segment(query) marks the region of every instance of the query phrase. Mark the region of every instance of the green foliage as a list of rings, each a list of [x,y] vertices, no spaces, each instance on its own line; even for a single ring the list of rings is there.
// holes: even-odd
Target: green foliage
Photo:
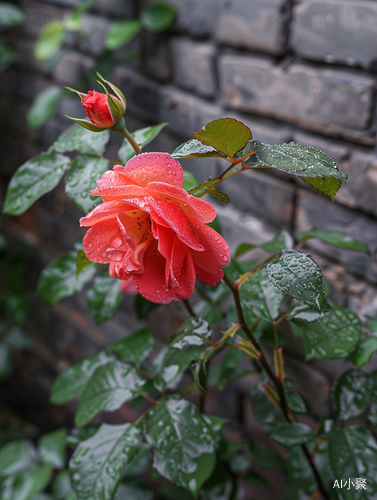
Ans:
[[[350,369],[342,373],[335,381],[332,394],[333,407],[339,419],[345,421],[362,414],[368,405],[370,400],[372,386],[369,374],[354,369]]]
[[[325,242],[337,247],[353,251],[357,251],[365,253],[370,255],[370,252],[368,248],[364,243],[360,242],[345,234],[340,232],[333,232],[315,227],[308,231],[302,231],[297,233],[297,237],[300,239],[305,239],[318,238]]]
[[[87,301],[89,310],[96,323],[101,323],[110,319],[113,317],[121,302],[124,297],[120,290],[120,280],[110,277],[107,269],[104,269],[94,280],[93,286],[88,290],[87,297]]]
[[[40,35],[35,45],[34,50],[34,56],[38,61],[42,61],[49,58],[53,55],[60,49],[62,45],[64,40],[65,32],[61,21],[51,21],[44,26]]]
[[[135,140],[141,149],[147,146],[168,124],[166,121],[158,125],[146,127],[131,133],[131,135]],[[124,139],[121,147],[118,152],[118,157],[122,162],[126,162],[134,156],[135,152],[133,148],[126,138]]]
[[[377,350],[377,337],[369,337],[360,341],[355,350],[350,354],[349,358],[357,368],[361,368],[365,365],[370,361],[371,357]]]
[[[74,124],[63,132],[59,137],[52,145],[49,149],[59,152],[63,152],[78,151],[78,152],[96,156],[100,156],[104,153],[106,145],[109,139],[109,131],[107,130],[94,134],[90,131],[76,124]]]
[[[12,64],[18,60],[18,56],[17,52],[12,49],[2,42],[0,42],[0,73],[2,73],[6,69]]]
[[[39,451],[41,458],[43,462],[49,464],[56,469],[60,469],[64,468],[66,462],[66,458],[65,440],[67,433],[66,429],[61,429],[44,435],[40,438],[39,443]]]
[[[4,2],[0,2],[0,31],[1,31],[10,27],[24,24],[26,20],[25,16],[22,11],[22,10],[12,3]]]
[[[158,390],[162,389],[176,381],[181,372],[185,369],[195,360],[199,359],[203,349],[199,347],[194,347],[189,349],[173,349],[163,348],[155,359],[154,361],[152,371],[156,374],[155,379],[155,385]]]
[[[210,339],[212,332],[208,323],[202,318],[189,317],[169,339],[169,348],[182,349],[186,347],[198,347],[204,344],[208,340]]]
[[[105,44],[105,48],[108,50],[112,50],[117,49],[121,47],[131,41],[139,32],[141,28],[140,20],[134,19],[117,19],[112,22],[106,35]]]
[[[267,252],[275,254],[279,253],[284,250],[288,248],[289,249],[293,249],[293,239],[291,235],[287,231],[283,230],[283,231],[270,241],[265,243],[261,245],[261,248]]]
[[[195,158],[216,157],[220,157],[224,158],[224,155],[213,147],[202,143],[199,139],[193,139],[188,141],[177,147],[174,151],[170,156],[178,160],[186,158]]]
[[[147,329],[141,329],[124,338],[109,345],[108,348],[122,360],[137,365],[142,363],[147,360],[154,350],[155,348],[155,338],[151,330]]]
[[[59,103],[66,93],[61,87],[55,85],[51,85],[36,95],[27,113],[27,121],[31,128],[38,129],[47,122],[47,121],[56,111]]]
[[[285,423],[280,425],[274,429],[270,436],[270,438],[282,445],[287,446],[293,446],[305,443],[315,438],[315,434],[312,428],[308,425],[299,421],[294,423]]]
[[[158,33],[164,31],[172,25],[174,21],[176,16],[176,12],[174,8],[170,5],[162,1],[155,1],[144,8],[141,13],[140,18],[140,22],[143,27],[148,31],[154,33]]]
[[[199,184],[195,176],[190,172],[185,170],[183,171],[184,175],[184,180],[183,189],[187,190],[188,191],[193,188]]]

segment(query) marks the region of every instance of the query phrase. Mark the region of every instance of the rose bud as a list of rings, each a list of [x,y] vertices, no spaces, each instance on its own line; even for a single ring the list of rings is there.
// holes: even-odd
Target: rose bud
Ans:
[[[65,88],[78,94],[81,99],[87,115],[90,121],[71,117],[63,115],[74,121],[80,125],[94,132],[99,132],[115,126],[122,118],[126,110],[126,100],[122,92],[114,85],[110,82],[107,81],[98,73],[99,78],[109,86],[115,95],[109,93],[104,85],[98,81],[103,87],[106,92],[106,94],[93,90],[85,94],[68,87]]]

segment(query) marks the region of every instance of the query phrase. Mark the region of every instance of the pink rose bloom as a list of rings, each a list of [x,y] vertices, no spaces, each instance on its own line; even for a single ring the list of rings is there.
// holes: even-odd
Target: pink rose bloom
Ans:
[[[100,196],[105,201],[80,220],[81,226],[90,227],[83,241],[84,249],[89,260],[99,263],[109,263],[109,275],[123,280],[122,289],[126,290],[131,283],[144,298],[155,303],[169,303],[173,300],[181,300],[189,298],[194,289],[196,277],[209,285],[214,286],[223,278],[222,268],[230,261],[230,250],[223,238],[213,229],[205,224],[212,222],[216,215],[215,209],[208,202],[190,195],[183,188],[183,171],[178,161],[169,157],[169,153],[145,153],[134,157],[124,167],[119,165],[104,174],[90,194]]]

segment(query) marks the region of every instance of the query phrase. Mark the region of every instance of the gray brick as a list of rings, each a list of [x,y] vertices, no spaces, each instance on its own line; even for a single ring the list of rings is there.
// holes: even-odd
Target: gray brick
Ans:
[[[377,220],[362,214],[356,213],[350,209],[332,202],[319,195],[303,190],[299,190],[297,217],[297,230],[308,230],[315,226],[328,230],[342,232],[367,244],[373,256],[377,248]],[[377,262],[373,258],[361,253],[348,251],[340,249],[317,240],[312,239],[306,244],[319,253],[347,265],[349,272],[353,273],[359,276],[363,276],[368,282],[377,283]]]
[[[154,34],[150,33],[146,33],[146,52],[145,59],[146,69],[149,75],[160,81],[168,81],[171,77],[171,68],[169,40],[167,36]]]
[[[63,9],[43,3],[31,1],[23,1],[21,5],[26,17],[26,23],[24,27],[25,32],[29,34],[34,36],[38,36],[45,24],[51,21],[61,19],[65,13]]]
[[[129,17],[136,17],[136,0],[99,0],[96,8],[106,13],[114,15],[119,18],[120,17],[128,18]]]
[[[219,0],[220,8],[219,19],[215,34],[218,41],[229,45],[259,50],[270,53],[277,54],[282,54],[285,50],[285,27],[286,15],[283,10],[283,6],[286,4],[285,0]]]
[[[38,73],[34,73],[22,71],[17,74],[18,76],[17,88],[15,90],[15,94],[20,97],[26,100],[32,100],[35,96],[38,93],[45,89],[48,85],[48,79],[43,75]]]
[[[195,42],[186,38],[176,38],[171,41],[171,47],[173,67],[173,77],[174,83],[178,86],[188,90],[192,90],[196,93],[205,97],[214,97],[216,93],[215,66],[215,46],[210,43],[205,43]]]
[[[87,35],[88,39],[86,40],[82,40],[79,44],[81,50],[90,54],[94,56],[99,56],[102,52],[104,48],[104,43],[107,31],[110,25],[110,21],[103,17],[98,16],[91,14],[85,14],[83,17],[83,26],[82,31]]]
[[[175,24],[177,28],[196,36],[204,36],[213,34],[217,21],[219,4],[219,0],[171,0],[168,2],[177,9],[177,18]]]
[[[53,77],[56,83],[62,85],[76,87],[77,83],[81,81],[85,76],[86,72],[95,67],[95,61],[90,57],[75,51],[68,51],[63,56],[53,70]]]
[[[285,70],[278,66],[274,66],[271,60],[248,56],[235,56],[223,55],[219,62],[220,81],[223,103],[231,108],[266,115],[299,124],[306,128],[320,131],[325,134],[344,137],[364,143],[374,143],[373,133],[368,130],[371,115],[375,82],[373,78],[351,71],[316,68],[300,64],[291,65]]]
[[[376,47],[377,43],[377,2],[365,1],[354,2],[339,0],[328,0],[324,1],[310,0],[294,7],[293,14],[292,37],[292,46],[298,54],[309,59],[324,60],[330,63],[339,62],[351,65],[360,65],[366,68],[377,65]]]
[[[123,66],[116,67],[114,74],[113,83],[121,89],[127,100],[129,112],[130,111],[143,119],[157,121],[159,113],[159,86],[133,70],[130,69]]]

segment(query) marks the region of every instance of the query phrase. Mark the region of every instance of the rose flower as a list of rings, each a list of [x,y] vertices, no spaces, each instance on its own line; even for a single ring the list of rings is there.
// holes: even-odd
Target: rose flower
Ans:
[[[183,171],[178,161],[169,157],[169,153],[146,153],[133,157],[124,167],[119,165],[104,174],[97,183],[98,187],[89,193],[99,196],[105,201],[80,220],[81,226],[91,226],[83,240],[84,250],[89,260],[99,263],[109,263],[109,275],[123,280],[122,289],[128,288],[131,283],[144,298],[156,303],[169,303],[173,300],[187,299],[193,293],[196,277],[211,286],[216,285],[223,277],[222,267],[229,263],[230,251],[224,239],[213,229],[205,224],[212,222],[216,215],[215,210],[208,202],[190,195],[183,188]]]
[[[94,125],[104,128],[109,128],[119,121],[119,119],[124,115],[124,110],[120,107],[119,111],[113,115],[112,114],[108,102],[107,95],[103,93],[94,90],[88,92],[88,93],[81,102],[85,108],[87,116]],[[113,95],[110,96],[122,105],[121,101]]]

